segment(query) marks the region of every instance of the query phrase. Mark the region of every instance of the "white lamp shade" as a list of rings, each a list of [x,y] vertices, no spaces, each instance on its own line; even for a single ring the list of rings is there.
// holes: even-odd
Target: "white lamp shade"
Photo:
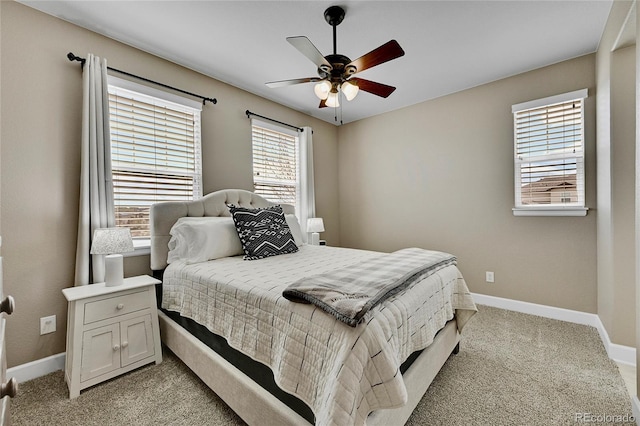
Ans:
[[[355,98],[358,93],[359,89],[359,87],[355,84],[349,81],[346,81],[342,84],[341,89],[345,96],[348,102]]]
[[[325,230],[322,218],[309,218],[307,224],[307,232],[313,233],[314,232],[324,232]]]
[[[319,99],[323,100],[327,99],[331,89],[331,85],[327,80],[323,80],[315,85],[314,87],[314,91],[316,95]]]
[[[340,107],[338,91],[335,92],[330,92],[328,96],[326,101],[326,105],[329,107]]]
[[[129,228],[97,228],[94,232],[90,254],[100,254],[105,255],[125,253],[134,251],[133,243]]]

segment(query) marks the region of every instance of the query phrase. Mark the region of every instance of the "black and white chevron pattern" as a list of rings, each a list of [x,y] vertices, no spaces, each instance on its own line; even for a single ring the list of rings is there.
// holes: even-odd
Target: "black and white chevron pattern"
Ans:
[[[278,255],[297,252],[298,248],[295,242],[280,205],[259,209],[252,209],[228,205],[245,254],[244,260],[255,260]]]

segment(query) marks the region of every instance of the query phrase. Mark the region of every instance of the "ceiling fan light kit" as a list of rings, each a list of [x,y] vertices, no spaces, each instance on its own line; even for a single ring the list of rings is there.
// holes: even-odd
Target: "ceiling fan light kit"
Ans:
[[[359,91],[359,87],[354,82],[348,81],[346,81],[342,83],[341,88],[342,93],[344,94],[348,102],[355,98]]]
[[[340,107],[338,90],[336,89],[332,89],[332,90],[329,94],[326,100],[326,106],[331,107]]]
[[[322,100],[326,100],[332,88],[332,85],[326,80],[322,80],[321,82],[317,83],[314,87],[314,91],[317,97]]]
[[[274,88],[303,83],[315,82],[314,92],[321,101],[319,107],[322,108],[326,106],[335,108],[340,106],[339,98],[341,92],[348,101],[353,100],[361,90],[385,98],[395,91],[395,87],[352,76],[357,73],[405,55],[405,53],[396,40],[392,40],[353,61],[346,56],[337,53],[337,46],[336,27],[344,20],[345,10],[339,6],[332,6],[325,10],[324,15],[326,22],[333,27],[333,54],[324,56],[306,36],[287,37],[287,41],[316,65],[319,78],[315,77],[278,81],[266,83],[267,87]]]

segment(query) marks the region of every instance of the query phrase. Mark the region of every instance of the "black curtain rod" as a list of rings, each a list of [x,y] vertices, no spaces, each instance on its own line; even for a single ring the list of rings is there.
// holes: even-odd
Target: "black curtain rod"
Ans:
[[[267,117],[254,113],[248,110],[246,110],[246,114],[248,118],[251,116],[255,116],[263,119],[283,125],[297,130],[297,131],[301,132],[305,129],[286,123]]]
[[[208,101],[214,104],[218,103],[216,98],[211,98],[196,94],[155,81],[120,70],[111,67],[107,67],[108,70],[125,75],[153,84],[169,89],[192,96],[198,98],[200,98],[203,102],[203,106]],[[83,67],[87,59],[76,56],[70,52],[66,55],[69,61],[76,61],[80,62]]]

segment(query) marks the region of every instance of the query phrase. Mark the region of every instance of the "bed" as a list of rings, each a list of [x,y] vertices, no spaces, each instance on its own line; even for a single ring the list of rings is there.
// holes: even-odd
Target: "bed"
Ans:
[[[275,204],[251,192],[240,190],[223,190],[209,194],[197,201],[178,203],[173,202],[154,204],[151,209],[151,269],[164,282],[157,293],[162,300],[159,315],[162,341],[248,424],[361,424],[374,425],[403,424],[407,419],[450,354],[457,351],[462,327],[476,310],[463,278],[455,265],[444,267],[371,309],[357,326],[352,327],[310,304],[295,303],[281,296],[283,289],[303,276],[348,268],[353,264],[378,258],[381,253],[331,247],[300,245],[297,252],[248,262],[241,256],[231,256],[193,263],[175,259],[168,265],[172,227],[186,218],[230,217],[228,204],[249,208],[268,208]],[[288,221],[294,206],[281,205]]]

